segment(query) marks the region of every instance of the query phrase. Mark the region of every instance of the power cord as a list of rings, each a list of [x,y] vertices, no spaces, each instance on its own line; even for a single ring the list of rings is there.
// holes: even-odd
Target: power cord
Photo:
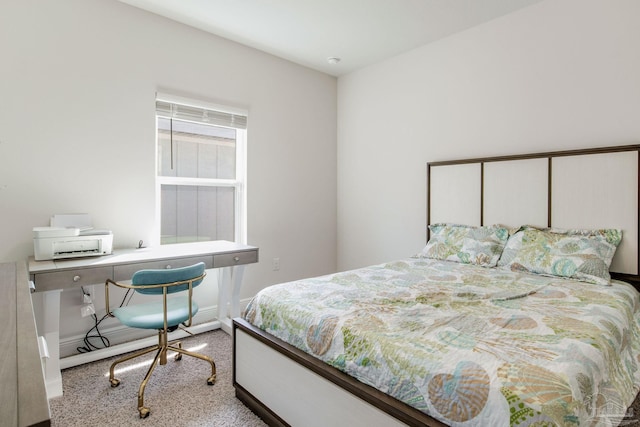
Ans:
[[[99,320],[98,319],[96,314],[90,315],[93,317],[95,325],[87,331],[83,340],[85,345],[77,347],[78,353],[85,353],[104,348],[110,347],[110,340],[100,332],[99,327],[100,323],[110,315],[107,313]],[[130,301],[133,296],[131,289],[128,289],[125,294],[119,306],[122,307],[129,304]],[[99,339],[101,343],[102,347],[96,345],[91,342],[92,339]],[[95,328],[96,334],[91,334]]]
[[[105,318],[109,316],[108,314],[105,314],[99,321],[96,314],[92,314],[95,324],[85,335],[83,341],[86,345],[77,347],[77,351],[80,353],[85,353],[90,352],[97,349],[106,348],[110,346],[110,341],[106,336],[102,335],[99,329],[99,325]],[[97,338],[102,342],[102,347],[92,344],[91,339],[94,339]],[[95,329],[97,334],[90,334]]]

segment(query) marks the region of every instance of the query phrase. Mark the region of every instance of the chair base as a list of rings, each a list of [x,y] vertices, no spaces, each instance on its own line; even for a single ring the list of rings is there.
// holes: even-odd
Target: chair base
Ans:
[[[147,372],[139,388],[138,395],[138,409],[140,418],[144,418],[148,417],[150,413],[150,409],[144,406],[144,391],[149,380],[157,364],[164,365],[167,363],[167,351],[173,351],[177,353],[174,358],[177,361],[181,360],[183,354],[206,361],[211,364],[211,375],[207,380],[207,385],[214,385],[216,378],[216,370],[215,363],[210,357],[183,349],[181,341],[167,342],[167,332],[160,330],[158,334],[159,340],[157,345],[134,353],[116,360],[111,364],[109,381],[112,388],[119,386],[120,380],[115,377],[114,372],[117,365],[152,352],[157,351],[152,363]]]

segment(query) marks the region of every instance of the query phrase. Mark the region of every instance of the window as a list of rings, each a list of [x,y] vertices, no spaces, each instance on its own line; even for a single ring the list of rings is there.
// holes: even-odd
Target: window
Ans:
[[[245,157],[247,113],[225,107],[192,101],[181,98],[158,94],[156,102],[157,142],[157,180],[159,200],[160,232],[160,243],[164,244],[218,240],[226,240],[246,243]]]

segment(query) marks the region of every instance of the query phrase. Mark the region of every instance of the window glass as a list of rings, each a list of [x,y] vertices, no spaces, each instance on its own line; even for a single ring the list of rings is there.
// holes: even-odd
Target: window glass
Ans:
[[[161,214],[161,244],[193,242],[198,241],[223,240],[234,241],[235,219],[235,189],[230,187],[193,186],[161,185]]]
[[[188,122],[160,117],[158,121],[158,175],[165,176],[203,178],[236,179],[236,129]]]

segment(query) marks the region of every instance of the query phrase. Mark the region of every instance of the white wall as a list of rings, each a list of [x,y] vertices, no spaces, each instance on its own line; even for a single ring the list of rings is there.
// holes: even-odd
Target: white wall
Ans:
[[[260,264],[247,266],[241,299],[247,298],[266,285],[335,271],[336,262],[336,82],[334,78],[112,0],[62,0],[54,1],[23,0],[3,2],[0,18],[0,260],[23,260],[33,253],[31,231],[33,226],[48,225],[49,216],[54,213],[89,212],[96,227],[113,229],[115,247],[132,247],[142,238],[146,243],[155,240],[155,91],[160,91],[248,109],[249,113],[248,148],[248,243],[260,247]],[[63,292],[62,336],[86,331],[90,321],[79,317],[79,294]],[[271,258],[280,257],[280,271],[272,271]]]
[[[439,160],[640,143],[640,2],[633,0],[547,0],[437,42],[339,78],[338,89],[338,269],[342,270],[404,257],[419,251],[426,242],[426,162]]]

